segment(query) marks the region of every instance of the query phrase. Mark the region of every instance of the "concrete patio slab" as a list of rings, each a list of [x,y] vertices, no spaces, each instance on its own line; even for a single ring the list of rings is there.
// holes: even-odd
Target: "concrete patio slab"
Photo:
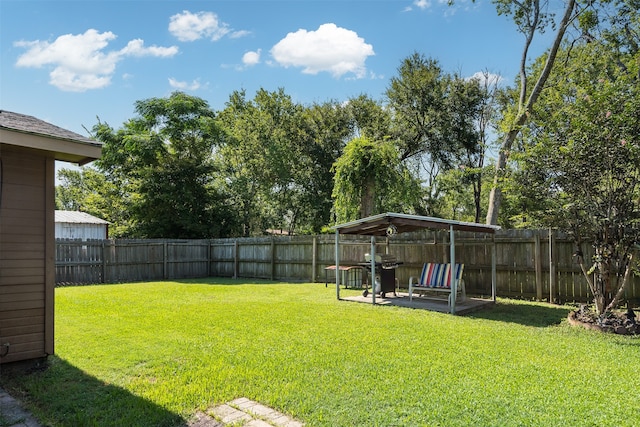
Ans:
[[[396,297],[391,293],[387,293],[384,298],[376,295],[376,305],[387,306],[396,306],[409,308],[426,310],[444,313],[449,313],[450,309],[447,300],[414,296],[412,301],[410,301],[407,293],[399,292]],[[456,315],[462,315],[493,306],[495,302],[489,299],[473,298],[466,298],[466,300],[456,302]],[[372,304],[373,300],[371,294],[365,297],[360,295],[345,297],[341,297],[341,300]]]

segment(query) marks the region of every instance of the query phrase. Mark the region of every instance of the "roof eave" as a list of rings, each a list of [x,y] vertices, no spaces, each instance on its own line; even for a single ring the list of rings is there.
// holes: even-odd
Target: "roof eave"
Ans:
[[[88,140],[76,140],[41,134],[0,127],[0,143],[45,151],[50,152],[56,160],[66,161],[83,165],[95,160],[101,157],[102,144]]]

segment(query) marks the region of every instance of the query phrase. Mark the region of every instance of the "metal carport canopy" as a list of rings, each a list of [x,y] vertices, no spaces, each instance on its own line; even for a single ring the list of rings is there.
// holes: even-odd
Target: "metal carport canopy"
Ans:
[[[339,234],[366,235],[371,236],[371,265],[372,279],[371,283],[375,286],[375,236],[388,236],[387,231],[391,226],[395,227],[394,233],[401,233],[410,232],[422,229],[445,229],[450,231],[450,261],[452,265],[451,272],[455,263],[455,242],[454,231],[461,231],[487,233],[493,234],[501,228],[498,226],[444,219],[433,217],[395,213],[384,213],[335,226],[335,247],[336,271],[339,271]],[[495,245],[492,250],[492,296],[495,301],[496,290]],[[455,314],[455,297],[450,299],[450,312]],[[339,300],[339,275],[336,273],[336,292]],[[451,293],[455,296],[457,289],[457,283],[453,281]],[[372,301],[375,305],[375,292],[372,292]]]

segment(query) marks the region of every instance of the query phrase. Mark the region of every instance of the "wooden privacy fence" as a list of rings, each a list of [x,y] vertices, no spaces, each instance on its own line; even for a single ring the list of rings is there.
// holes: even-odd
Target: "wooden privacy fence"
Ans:
[[[99,240],[83,241],[56,239],[56,281],[58,285],[71,284],[110,283],[207,277],[213,276],[222,277],[251,278],[304,282],[335,282],[335,272],[324,269],[335,264],[335,235],[330,235],[311,236],[194,240]],[[491,295],[491,260],[492,244],[496,246],[497,296],[562,302],[569,301],[585,302],[591,298],[587,283],[573,256],[576,248],[572,242],[559,234],[540,230],[503,230],[492,236],[483,234],[461,233],[456,234],[456,261],[465,264],[464,276],[467,293],[485,296]],[[409,277],[419,275],[424,262],[449,262],[448,232],[427,231],[395,236],[391,239],[378,239],[376,253],[391,253],[402,263],[396,270],[396,277],[401,288],[407,288]],[[370,238],[341,235],[340,240],[340,265],[357,265],[364,261],[364,254],[370,252]],[[627,297],[636,300],[640,299],[640,277],[634,276]],[[591,247],[583,247],[584,258],[587,263],[592,253]]]
[[[209,271],[210,257],[208,240],[80,240],[56,239],[56,284],[84,284],[128,282],[171,279],[206,277],[211,275]]]

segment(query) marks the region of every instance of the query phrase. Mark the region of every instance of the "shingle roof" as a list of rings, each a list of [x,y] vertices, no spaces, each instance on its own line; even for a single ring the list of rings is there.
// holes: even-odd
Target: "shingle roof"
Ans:
[[[55,210],[55,223],[73,223],[96,224],[109,224],[109,222],[86,213],[77,211]]]
[[[49,152],[58,160],[66,161],[83,165],[101,157],[102,143],[83,136],[76,133],[59,127],[34,117],[4,110],[0,110],[0,144],[10,145]]]
[[[31,116],[12,112],[4,110],[0,110],[0,127],[27,133],[35,134],[62,139],[70,140],[81,143],[99,146],[101,145],[98,141],[92,140],[74,132],[67,130]]]

